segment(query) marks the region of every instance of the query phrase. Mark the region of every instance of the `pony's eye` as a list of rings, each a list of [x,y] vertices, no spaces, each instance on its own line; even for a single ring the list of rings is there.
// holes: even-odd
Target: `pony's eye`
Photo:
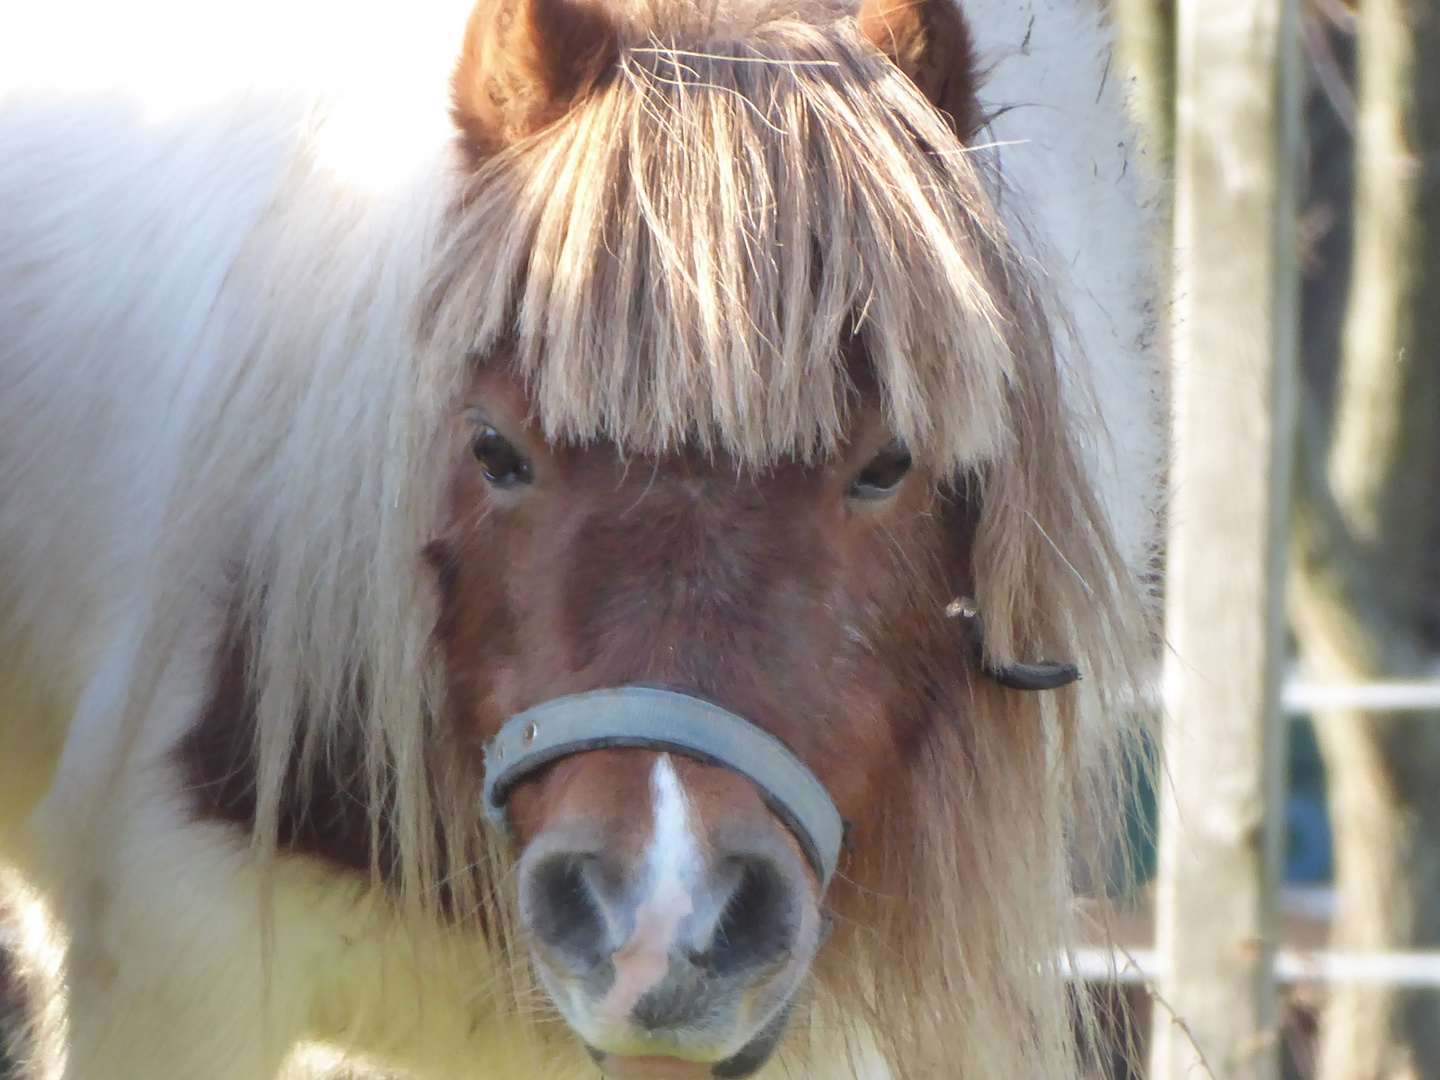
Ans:
[[[881,500],[889,497],[896,492],[912,465],[911,455],[902,442],[894,440],[882,448],[849,485],[847,497],[860,500]]]
[[[528,460],[506,439],[493,428],[487,425],[480,428],[473,446],[473,453],[480,464],[487,480],[495,487],[507,490],[530,484],[533,480],[533,470]]]

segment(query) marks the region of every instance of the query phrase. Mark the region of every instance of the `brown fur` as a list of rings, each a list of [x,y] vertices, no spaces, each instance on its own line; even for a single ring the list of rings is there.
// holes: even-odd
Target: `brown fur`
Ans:
[[[961,9],[953,0],[865,0],[856,16],[862,34],[887,56],[950,121],[961,142],[969,143],[984,121],[977,95],[979,77],[969,29]]]
[[[468,156],[476,164],[559,119],[614,70],[625,25],[618,3],[568,0],[481,0],[471,15],[462,52],[453,78],[455,118]],[[866,0],[855,17],[862,34],[898,67],[949,121],[962,141],[968,142],[984,121],[976,96],[979,79],[968,27],[959,6],[949,0]]]
[[[539,481],[511,507],[489,493],[463,439],[457,452],[451,523],[439,543],[444,591],[438,634],[446,661],[448,717],[457,738],[473,746],[484,742],[509,715],[562,694],[633,683],[671,684],[712,697],[778,735],[811,766],[845,815],[856,823],[857,844],[877,834],[882,793],[902,788],[903,769],[924,742],[932,700],[968,698],[973,647],[963,622],[945,619],[945,604],[971,588],[970,549],[977,514],[964,494],[914,475],[896,499],[876,506],[846,504],[844,488],[888,437],[871,412],[847,451],[822,466],[793,464],[759,475],[692,452],[628,462],[611,447],[553,448],[523,421],[528,411],[519,387],[491,366],[471,388],[470,406],[532,454]],[[513,805],[522,845],[542,820],[549,782],[531,782],[515,792]],[[574,764],[558,771],[568,784],[584,766]]]
[[[455,103],[453,113],[469,155],[476,161],[487,157],[557,120],[589,91],[618,58],[618,29],[615,15],[600,2],[584,3],[566,0],[481,0],[472,13],[453,83]]]
[[[219,649],[208,706],[172,753],[196,817],[231,824],[247,835],[255,828],[257,811],[256,715],[252,665],[246,645],[247,636],[232,613]],[[287,777],[278,812],[278,844],[283,850],[315,856],[346,870],[368,872],[373,866],[386,880],[394,880],[397,857],[396,840],[384,817],[373,814],[366,781],[364,755],[354,743],[336,742],[339,751],[316,763],[302,783],[297,775]],[[295,754],[296,769],[303,755]]]
[[[913,474],[895,500],[874,506],[845,504],[844,486],[888,437],[870,401],[858,410],[854,435],[832,461],[757,472],[688,451],[654,459],[625,459],[611,446],[556,447],[537,432],[523,391],[500,361],[481,366],[467,396],[467,414],[497,426],[535,461],[536,487],[514,500],[488,492],[464,435],[457,437],[448,527],[431,552],[443,587],[438,638],[447,664],[447,736],[476,748],[512,713],[561,694],[637,682],[672,684],[714,697],[779,736],[811,767],[854,828],[827,902],[840,927],[820,962],[822,985],[884,1018],[888,994],[916,1002],[938,992],[963,996],[965,982],[1002,979],[1025,942],[966,937],[968,976],[935,974],[933,927],[917,914],[929,889],[981,922],[997,895],[1023,895],[1025,886],[996,890],[1005,869],[978,823],[998,819],[1038,840],[1047,826],[1045,724],[1036,701],[976,678],[966,624],[943,614],[948,599],[973,592],[973,544],[981,508],[976,482]],[[644,821],[650,753],[610,750],[566,759],[522,785],[510,800],[520,848],[544,828],[583,814],[624,850]],[[769,813],[739,775],[691,764],[685,774],[700,785],[699,817],[708,825],[764,827]],[[949,852],[933,850],[935,818],[956,829]],[[943,1045],[953,1034],[919,1025],[926,1044]]]
[[[513,509],[492,507],[461,450],[445,552],[451,583],[442,620],[452,732],[489,733],[509,712],[562,693],[633,681],[667,681],[711,695],[782,737],[813,770],[856,828],[828,900],[840,929],[818,959],[811,1018],[822,1030],[829,1005],[861,1018],[896,1076],[942,1075],[956,1054],[976,1076],[1059,1075],[1073,1062],[1066,1007],[1051,966],[1064,943],[1062,825],[1105,755],[1078,738],[1075,690],[1038,700],[976,679],[964,629],[942,615],[950,598],[976,592],[985,610],[995,659],[1078,654],[1101,698],[1121,687],[1134,656],[1117,621],[1137,615],[1074,450],[1046,318],[990,210],[978,164],[957,148],[981,126],[976,67],[964,18],[943,0],[906,4],[878,0],[821,47],[802,17],[747,10],[693,23],[673,8],[652,16],[651,49],[621,47],[618,73],[543,133],[478,166],[432,321],[436,338],[485,358],[473,403],[533,455],[545,483]],[[807,104],[762,115],[753,130],[808,131],[832,106],[809,103],[829,62],[872,91],[888,86],[885,73],[846,52],[851,31],[881,53],[940,114],[943,130],[896,96],[885,99],[904,130],[875,152],[894,191],[912,174],[942,222],[930,248],[909,249],[919,233],[866,236],[859,284],[834,233],[857,228],[855,218],[820,223],[865,176],[862,157],[839,167],[817,147],[732,181],[741,190],[757,183],[783,207],[775,223],[725,219],[724,159],[700,160],[754,114],[718,119],[733,101],[787,101],[793,87]],[[522,845],[580,791],[599,808],[643,781],[642,764],[619,755],[567,762],[523,786],[513,801]],[[876,446],[874,431],[904,436],[922,466],[901,497],[875,514],[842,514],[834,483]],[[516,256],[512,292],[492,259],[485,283],[471,276],[478,251],[503,251],[503,237],[482,238],[500,205],[536,208],[524,231],[535,247]],[[907,313],[884,298],[933,287],[950,273],[928,255],[949,243],[976,278]],[[856,413],[852,361],[835,361],[846,324],[857,327],[873,392]],[[479,310],[511,312],[520,334],[487,319],[457,324],[459,296]],[[761,254],[739,262],[732,286],[725,243],[734,232],[748,236]],[[509,658],[491,660],[471,626],[503,627]],[[969,321],[976,335],[966,344],[924,336]],[[809,204],[784,202],[803,175]],[[882,272],[902,247],[904,278]],[[788,234],[792,209],[814,232]],[[630,95],[648,101],[627,121]],[[504,596],[488,576],[503,566]]]
[[[856,826],[828,900],[839,928],[819,959],[807,1017],[818,1039],[837,1014],[856,1054],[872,1040],[896,1076],[1063,1076],[1073,1068],[1067,1004],[1053,965],[1064,940],[1066,825],[1127,728],[1123,713],[1083,730],[1076,689],[1039,699],[976,678],[965,622],[943,617],[956,595],[978,597],[993,661],[1074,656],[1102,706],[1130,695],[1147,625],[1130,571],[1118,556],[1079,449],[1083,433],[1064,396],[1045,292],[997,216],[986,156],[959,143],[979,121],[965,24],[936,5],[866,7],[860,23],[828,4],[658,4],[552,35],[558,0],[477,7],[454,85],[468,176],[455,203],[421,313],[418,378],[393,378],[412,406],[353,490],[407,498],[379,552],[305,543],[308,506],[290,489],[241,571],[240,606],[254,700],[256,810],[219,782],[233,757],[197,754],[207,812],[254,825],[264,842],[324,852],[325,831],[290,825],[289,790],[323,820],[335,786],[313,764],[361,745],[370,857],[383,864],[378,821],[394,824],[397,893],[424,908],[453,885],[452,919],[501,908],[511,853],[477,828],[482,744],[511,713],[560,694],[636,681],[663,681],[713,696],[788,742]],[[646,756],[617,751],[568,759],[521,785],[512,803],[520,843],[585,804],[624,834]],[[535,461],[535,489],[515,496],[488,491],[469,449],[477,416],[496,425]],[[917,470],[891,503],[855,507],[842,497],[847,480],[893,435],[912,448]],[[706,791],[705,816],[763,817],[763,808],[736,775],[684,765]],[[419,655],[368,632],[401,625],[429,631],[440,676],[433,692]],[[319,414],[327,400],[319,377],[305,400]],[[362,502],[338,508],[342,522],[373,512]],[[270,408],[277,393],[260,387],[249,408]],[[213,725],[252,722],[216,706]],[[249,479],[244,461],[211,470]],[[300,589],[323,618],[295,605]],[[227,424],[245,420],[227,396]]]

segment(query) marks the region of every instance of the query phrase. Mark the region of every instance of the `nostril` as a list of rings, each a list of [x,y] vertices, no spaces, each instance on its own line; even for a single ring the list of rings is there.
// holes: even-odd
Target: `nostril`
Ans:
[[[724,905],[708,948],[690,954],[691,962],[703,970],[719,976],[736,974],[768,965],[788,955],[794,944],[798,929],[798,911],[785,875],[777,865],[767,858],[755,856],[737,856],[729,860],[734,876],[735,884]]]
[[[596,856],[583,853],[560,853],[546,857],[530,868],[522,893],[522,910],[527,929],[564,963],[578,973],[590,971],[604,963],[608,956],[604,918],[587,876],[587,868]]]

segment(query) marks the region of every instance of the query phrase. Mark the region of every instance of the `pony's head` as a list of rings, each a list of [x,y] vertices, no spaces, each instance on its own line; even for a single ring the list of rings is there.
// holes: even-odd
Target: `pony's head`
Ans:
[[[1031,979],[1055,944],[1015,918],[1057,881],[1055,762],[1064,758],[1072,691],[1051,712],[992,676],[1019,657],[1082,650],[1105,679],[1126,585],[1076,449],[1046,315],[994,209],[983,157],[966,148],[982,120],[967,27],[949,0],[868,1],[862,9],[581,5],[565,0],[484,0],[471,17],[453,107],[470,172],[424,323],[428,347],[466,358],[462,392],[452,413],[443,529],[426,550],[438,589],[446,735],[471,778],[481,772],[480,750],[513,717],[559,698],[642,684],[708,700],[777,740],[825,790],[847,833],[835,880],[807,830],[734,758],[627,738],[596,715],[597,738],[579,751],[548,756],[504,791],[518,920],[535,969],[562,1017],[612,1075],[747,1075],[769,1058],[814,967],[830,989],[883,1016],[896,997],[931,992],[935,958],[916,956],[905,936],[963,935],[971,954],[940,977],[973,1025],[986,1023],[979,996],[1015,1007],[1029,993],[982,983]],[[991,846],[1025,849],[1037,865],[1017,868]],[[567,721],[583,731],[587,698],[578,697]],[[982,642],[971,597],[988,618]]]
[[[1080,707],[1078,688],[1032,693],[1004,673],[1029,660],[1077,661],[1096,703],[1128,694],[1147,623],[1102,494],[1104,434],[1085,407],[1085,344],[1025,228],[1024,198],[987,142],[970,30],[953,0],[835,1],[484,0],[472,14],[452,90],[459,145],[437,176],[446,207],[417,241],[408,204],[387,192],[358,227],[318,174],[275,221],[276,258],[246,279],[284,318],[248,319],[235,332],[259,335],[197,436],[197,490],[252,490],[255,521],[196,515],[194,528],[242,537],[239,640],[207,729],[227,740],[192,776],[211,813],[254,824],[259,837],[375,869],[431,915],[484,929],[530,1017],[552,1015],[528,979],[535,972],[562,1020],[611,1073],[742,1076],[762,1065],[789,1023],[817,1047],[880,1053],[895,1076],[1062,1076],[1073,1072],[1069,1001],[1057,972],[1076,798],[1124,722]],[[506,830],[488,829],[485,749],[504,733],[545,751],[494,795]],[[282,242],[296,229],[333,228],[338,301],[313,289],[330,271]],[[642,738],[593,702],[660,687],[663,707]],[[581,743],[547,744],[553,706]],[[689,703],[716,721],[664,728]],[[406,260],[373,258],[376,233]],[[1086,164],[1075,184],[1112,185]],[[757,760],[783,763],[777,788]]]

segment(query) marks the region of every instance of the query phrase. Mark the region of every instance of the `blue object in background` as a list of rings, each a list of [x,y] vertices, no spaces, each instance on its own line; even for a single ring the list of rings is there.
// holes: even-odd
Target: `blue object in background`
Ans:
[[[1284,880],[1289,883],[1314,884],[1329,882],[1332,874],[1332,853],[1330,827],[1324,802],[1312,794],[1292,792],[1286,801],[1286,859],[1284,869]]]
[[[1290,723],[1287,770],[1289,785],[1285,806],[1286,818],[1286,847],[1283,877],[1288,884],[1325,884],[1332,880],[1332,840],[1326,797],[1324,766],[1312,724],[1308,719],[1296,719]]]

